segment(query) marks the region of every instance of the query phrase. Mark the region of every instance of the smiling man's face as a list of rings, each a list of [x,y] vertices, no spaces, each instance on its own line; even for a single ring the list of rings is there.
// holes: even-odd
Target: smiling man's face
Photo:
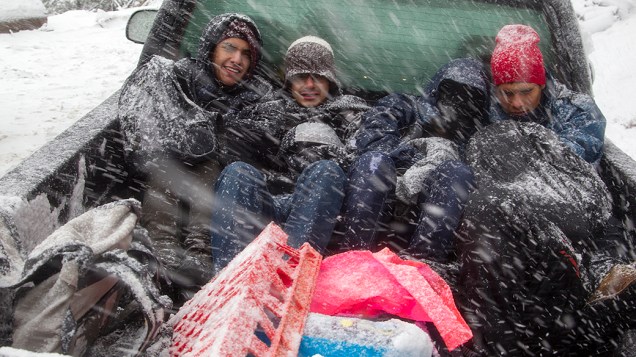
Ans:
[[[327,98],[329,91],[329,82],[325,77],[307,74],[295,75],[291,80],[291,89],[292,95],[298,104],[304,107],[315,107],[323,103]]]
[[[251,51],[247,41],[237,38],[229,38],[218,43],[210,57],[213,63],[216,77],[222,84],[229,86],[233,86],[239,83],[247,73],[250,67],[251,55]]]

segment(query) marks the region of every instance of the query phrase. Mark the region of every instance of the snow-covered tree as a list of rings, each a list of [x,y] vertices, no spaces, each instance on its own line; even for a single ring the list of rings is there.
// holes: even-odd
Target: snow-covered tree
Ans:
[[[143,6],[150,2],[149,0],[42,0],[43,3],[49,14],[57,14],[72,10],[96,10],[98,9],[106,11],[112,11],[124,8]]]

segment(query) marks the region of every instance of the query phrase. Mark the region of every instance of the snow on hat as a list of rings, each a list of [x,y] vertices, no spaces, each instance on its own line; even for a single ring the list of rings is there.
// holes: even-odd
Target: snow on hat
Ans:
[[[537,32],[531,27],[524,25],[506,25],[499,32],[496,37],[496,45],[491,58],[491,67],[494,84],[498,85],[506,83],[519,82],[523,82],[534,83],[538,85],[543,85],[547,82],[542,54],[538,45],[540,38]]]
[[[285,56],[285,81],[288,83],[293,76],[301,74],[310,74],[319,75],[328,79],[334,85],[336,90],[340,85],[336,77],[335,72],[334,54],[332,49],[328,42],[321,38],[314,36],[305,36],[293,42],[289,47]]]
[[[250,67],[248,73],[251,74],[258,62],[260,54],[260,46],[258,38],[251,27],[244,21],[240,19],[235,19],[228,24],[221,37],[219,43],[229,38],[238,38],[247,42],[250,48],[251,55],[250,62]]]

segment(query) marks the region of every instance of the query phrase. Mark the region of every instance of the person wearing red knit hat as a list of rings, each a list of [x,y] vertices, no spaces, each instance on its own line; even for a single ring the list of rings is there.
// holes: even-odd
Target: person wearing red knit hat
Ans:
[[[501,105],[508,114],[515,115],[522,115],[533,110],[539,105],[542,91],[545,87],[546,79],[543,57],[538,44],[540,40],[539,36],[533,28],[521,25],[508,25],[503,28],[496,37],[496,44],[491,60],[491,68],[494,83],[497,87],[496,95]]]
[[[491,120],[496,121],[510,119],[521,121],[536,122],[555,132],[563,143],[586,161],[595,164],[599,162],[603,149],[606,120],[591,96],[570,90],[549,75],[546,71],[543,55],[539,46],[540,36],[532,27],[520,24],[513,24],[502,27],[496,36],[496,45],[491,58],[492,79],[496,88],[494,92],[497,102],[492,109]]]
[[[490,123],[472,136],[466,150],[466,159],[475,175],[475,186],[466,205],[457,231],[459,264],[458,287],[460,304],[464,317],[475,333],[471,348],[487,355],[511,354],[598,355],[621,337],[622,332],[634,328],[636,317],[636,266],[632,256],[620,253],[616,247],[632,247],[632,242],[622,236],[622,222],[611,213],[611,197],[595,166],[600,160],[603,150],[605,119],[590,95],[571,91],[551,76],[540,49],[540,35],[528,25],[505,25],[498,33],[490,64],[496,101],[490,107]]]

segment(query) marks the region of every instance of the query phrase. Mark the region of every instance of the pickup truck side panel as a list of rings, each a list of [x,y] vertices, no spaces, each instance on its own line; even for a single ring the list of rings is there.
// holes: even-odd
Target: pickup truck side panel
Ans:
[[[99,106],[0,179],[0,237],[5,245],[10,244],[15,247],[22,257],[56,228],[89,208],[120,198],[139,197],[144,188],[143,179],[137,176],[124,159],[122,142],[116,115],[118,95],[117,91]],[[498,0],[485,0],[489,4],[510,6],[517,4],[540,9],[551,29],[555,70],[557,77],[580,91],[591,92],[591,85],[587,61],[584,55],[576,21],[569,0],[532,1]],[[199,3],[194,0],[164,0],[138,63],[143,63],[151,56],[156,54],[175,59],[182,57],[187,46],[180,42],[187,37],[188,26],[194,13],[206,13],[196,9]],[[636,236],[634,221],[636,217],[636,162],[607,140],[601,165],[601,174],[613,194],[615,215],[623,220],[626,230],[632,237]],[[8,252],[0,252],[0,263],[8,260]],[[270,74],[276,72],[275,64],[269,63]],[[369,3],[377,4],[380,0],[369,0]],[[283,1],[280,6],[292,6]],[[310,6],[311,0],[302,6]]]

